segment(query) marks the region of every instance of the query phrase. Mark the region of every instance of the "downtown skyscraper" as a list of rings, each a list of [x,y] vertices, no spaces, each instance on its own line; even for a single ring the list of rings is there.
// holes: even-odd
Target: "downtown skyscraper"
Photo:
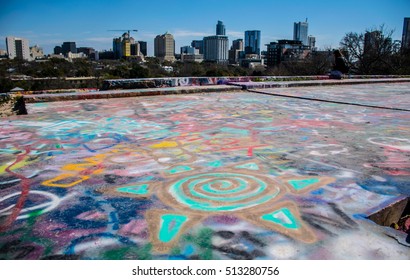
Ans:
[[[175,41],[173,35],[172,35],[167,32],[165,34],[156,36],[154,40],[154,55],[162,61],[175,61]]]
[[[252,30],[250,31],[245,31],[245,54],[255,54],[259,56],[260,56],[261,50],[260,51],[261,37],[261,31],[257,30]]]
[[[222,21],[218,21],[216,27],[216,35],[220,36],[224,36],[226,35],[226,31],[225,26]]]
[[[308,25],[307,18],[305,22],[296,22],[294,23],[294,27],[293,40],[301,41],[303,45],[307,46],[309,44],[308,39]]]
[[[229,41],[227,36],[225,36],[226,30],[225,32],[225,27],[221,21],[218,21],[216,28],[216,34],[218,35],[212,36],[208,36],[203,38],[204,46],[204,60],[211,61],[221,64],[227,64],[229,56],[229,50],[228,45]]]
[[[403,30],[402,37],[402,50],[409,49],[410,49],[410,19],[409,17],[405,17],[407,18],[404,18]]]

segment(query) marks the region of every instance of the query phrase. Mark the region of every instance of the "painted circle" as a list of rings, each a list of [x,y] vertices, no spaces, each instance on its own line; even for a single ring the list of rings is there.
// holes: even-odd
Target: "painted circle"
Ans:
[[[49,201],[44,202],[40,204],[25,208],[21,209],[21,213],[28,213],[17,216],[17,220],[21,219],[25,219],[33,215],[34,211],[35,212],[43,214],[52,210],[58,206],[61,201],[59,197],[49,192],[40,191],[32,190],[29,195],[37,195],[45,197],[49,199]],[[15,207],[15,204],[12,204],[7,207],[0,210],[0,216],[9,216],[12,212],[12,208]],[[18,192],[6,196],[0,199],[0,203],[14,197],[21,195],[22,193]]]
[[[280,192],[280,187],[276,184],[266,183],[265,180],[252,175],[233,173],[207,173],[203,174],[193,175],[182,179],[172,184],[169,189],[169,193],[177,202],[194,210],[218,212],[231,211],[235,211],[252,207],[269,201],[278,196]]]

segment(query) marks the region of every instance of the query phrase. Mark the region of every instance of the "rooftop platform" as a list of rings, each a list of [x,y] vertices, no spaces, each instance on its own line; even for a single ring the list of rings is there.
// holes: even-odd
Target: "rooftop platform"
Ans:
[[[27,103],[28,115],[10,117],[0,121],[0,259],[406,259],[410,259],[410,242],[408,233],[378,224],[367,217],[400,201],[402,212],[410,195],[410,104],[410,83],[392,83],[297,87],[246,91],[234,87],[225,92],[214,90],[199,93],[104,99]],[[391,209],[390,217],[396,215],[399,210]]]
[[[410,78],[404,77],[354,77],[349,79],[335,80],[330,79],[326,76],[304,76],[300,77],[260,77],[261,81],[254,81],[255,77],[210,77],[196,78],[192,77],[172,78],[131,79],[121,80],[114,80],[110,81],[117,86],[126,88],[132,85],[138,88],[128,89],[111,89],[99,91],[87,91],[81,90],[77,92],[72,91],[68,92],[32,94],[25,94],[24,96],[26,103],[63,101],[114,98],[148,96],[160,95],[202,93],[209,92],[220,92],[246,90],[252,90],[272,88],[306,87],[315,86],[346,85],[385,83],[401,83],[410,82]],[[293,79],[302,79],[300,80],[291,80]]]

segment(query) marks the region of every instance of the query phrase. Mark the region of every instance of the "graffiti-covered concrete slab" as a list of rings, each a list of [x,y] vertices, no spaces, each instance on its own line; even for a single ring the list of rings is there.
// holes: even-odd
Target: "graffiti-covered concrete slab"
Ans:
[[[408,234],[389,227],[383,227],[366,218],[371,214],[410,195],[410,112],[337,104],[242,92],[107,99],[28,104],[29,116],[14,116],[0,122],[0,258],[5,259],[401,259],[410,258]],[[334,88],[334,93],[351,95],[359,89],[356,85]],[[409,88],[391,84],[383,87],[391,90],[391,100]],[[382,90],[379,84],[366,88],[369,96]],[[310,88],[313,95],[327,88]],[[361,87],[360,96],[367,95]]]
[[[331,86],[319,88],[311,88],[307,87],[295,88],[257,89],[258,92],[274,95],[283,96],[320,101],[328,101],[336,103],[343,103],[347,104],[390,109],[410,111],[410,83],[404,83],[402,84],[398,83],[393,86],[386,84],[381,84],[377,86],[373,84],[369,84],[355,85],[350,91],[346,91],[345,87],[341,86]]]
[[[99,99],[114,98],[135,97],[144,96],[167,95],[198,93],[214,92],[237,91],[240,87],[231,85],[206,85],[202,86],[194,86],[174,87],[133,89],[113,90],[73,92],[52,93],[30,94],[24,95],[25,101],[29,103],[44,102],[67,101],[80,100]]]

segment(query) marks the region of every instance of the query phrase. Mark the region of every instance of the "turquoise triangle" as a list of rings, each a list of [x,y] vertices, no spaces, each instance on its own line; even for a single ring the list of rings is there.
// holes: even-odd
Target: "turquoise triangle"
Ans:
[[[290,180],[288,182],[293,188],[297,190],[301,190],[314,184],[319,182],[320,180],[317,178],[308,178],[308,179]]]
[[[259,170],[259,166],[255,163],[247,163],[245,164],[236,166],[236,168],[243,169],[255,170]]]
[[[117,188],[117,191],[123,193],[127,193],[139,195],[143,195],[148,194],[148,185],[146,184],[142,184],[144,185],[139,185],[123,187]]]
[[[161,222],[159,234],[159,240],[163,242],[170,242],[178,233],[183,225],[188,219],[186,216],[182,215],[168,214],[166,214],[161,217]]]
[[[291,212],[288,208],[282,208],[282,209],[275,211],[271,213],[265,214],[261,216],[262,219],[279,225],[284,227],[288,229],[296,229],[300,228],[299,223],[298,223],[296,218]]]

